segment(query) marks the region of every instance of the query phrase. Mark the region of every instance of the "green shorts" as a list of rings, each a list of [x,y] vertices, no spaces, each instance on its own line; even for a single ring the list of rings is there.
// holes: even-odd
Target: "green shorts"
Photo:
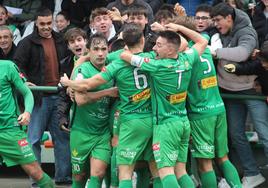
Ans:
[[[187,159],[189,141],[190,133],[190,125],[188,120],[185,120],[181,121],[173,121],[158,125],[155,125],[153,139],[153,152],[154,156],[157,166],[158,169],[165,167],[171,167],[175,166],[176,162],[181,162],[186,163]]]
[[[119,137],[119,143],[118,143],[116,159],[117,165],[131,165],[136,163],[136,161],[141,160],[152,161],[153,159],[152,146],[152,138],[153,132],[152,119],[150,116],[149,118],[135,119],[124,122],[121,122],[120,126]]]
[[[193,157],[198,158],[206,158],[211,159],[217,157],[221,157],[225,156],[228,152],[227,137],[227,127],[226,114],[224,113],[220,113],[222,114],[216,115],[211,117],[198,120],[190,121],[191,129],[191,133],[193,141],[192,153]]]
[[[2,130],[0,132],[0,157],[7,166],[22,165],[31,163],[36,161],[36,159],[31,147],[32,146],[28,143],[27,136],[24,131],[20,130],[20,128],[16,127],[12,128],[14,129]]]
[[[110,143],[111,137],[109,132],[104,134],[105,135],[91,135],[87,133],[79,131],[73,130],[72,129],[70,136],[71,159],[72,165],[72,173],[75,174],[80,174],[86,170],[84,169],[87,169],[89,165],[89,158],[92,157],[103,161],[108,164],[110,163],[111,151],[111,147]]]

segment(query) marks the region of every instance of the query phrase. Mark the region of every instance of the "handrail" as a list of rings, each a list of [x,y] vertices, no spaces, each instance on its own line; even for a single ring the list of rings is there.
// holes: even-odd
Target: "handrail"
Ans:
[[[235,94],[231,94],[221,93],[222,98],[227,99],[243,99],[260,100],[266,100],[267,98],[267,96],[261,95],[247,95]],[[59,87],[53,86],[29,86],[29,88],[33,91],[37,91],[50,92],[57,93],[59,89]]]

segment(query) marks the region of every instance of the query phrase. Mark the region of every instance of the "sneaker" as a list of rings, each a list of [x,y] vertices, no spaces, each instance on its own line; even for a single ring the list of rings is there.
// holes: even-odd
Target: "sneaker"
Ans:
[[[225,178],[221,178],[218,184],[218,188],[230,188],[230,187]]]
[[[253,188],[261,184],[265,181],[265,178],[261,175],[263,174],[258,173],[260,174],[253,176],[246,176],[242,178],[242,184],[243,188]]]

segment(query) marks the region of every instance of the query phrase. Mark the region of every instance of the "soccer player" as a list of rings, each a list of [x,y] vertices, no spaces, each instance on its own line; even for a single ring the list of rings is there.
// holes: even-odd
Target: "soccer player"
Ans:
[[[75,101],[77,105],[73,104],[72,109],[74,114],[70,136],[71,157],[72,165],[73,181],[72,188],[81,188],[85,187],[88,171],[89,161],[90,159],[90,179],[88,187],[101,188],[101,181],[105,174],[106,168],[110,161],[111,152],[110,139],[111,141],[109,126],[109,112],[110,98],[107,96],[114,96],[114,89],[107,89],[112,87],[114,81],[110,81],[104,85],[99,87],[94,90],[98,95],[95,99],[87,97],[86,91],[82,93],[75,91]],[[89,49],[90,61],[83,63],[74,70],[73,79],[79,80],[80,79],[89,78],[100,72],[104,67],[106,56],[108,53],[108,44],[104,35],[100,34],[94,34],[89,39],[87,48]]]
[[[54,188],[54,184],[50,178],[47,174],[43,172],[39,164],[36,159],[31,147],[28,142],[27,137],[25,133],[21,128],[21,126],[29,125],[30,118],[34,103],[32,94],[29,88],[25,85],[20,73],[17,67],[13,62],[5,60],[1,60],[0,63],[0,131],[0,159],[3,159],[7,166],[21,165],[21,166],[26,173],[35,180],[40,188]],[[19,115],[19,110],[15,96],[14,90],[18,90],[22,94],[24,101],[25,109],[23,113]]]
[[[159,36],[153,49],[156,54],[155,59],[143,58],[126,51],[121,54],[121,58],[144,71],[148,72],[152,78],[152,103],[154,124],[153,147],[154,156],[156,161],[160,178],[162,182],[163,188],[178,187],[193,187],[195,186],[185,170],[185,165],[187,158],[188,145],[190,133],[190,125],[187,117],[185,105],[188,87],[190,80],[192,67],[204,50],[208,42],[198,33],[182,26],[169,23],[166,28],[181,32],[195,42],[192,48],[184,53],[178,53],[180,45],[180,36],[176,33],[172,31],[165,31],[159,32]]]
[[[152,121],[152,115],[150,101],[150,91],[148,76],[138,68],[130,66],[125,62],[120,60],[112,62],[104,69],[102,73],[95,76],[90,79],[78,81],[71,81],[66,76],[61,78],[61,83],[74,89],[83,91],[97,87],[99,85],[106,83],[114,78],[118,87],[120,99],[120,104],[119,108],[120,112],[120,119],[119,142],[117,148],[117,163],[119,166],[119,188],[131,188],[133,184],[131,180],[136,161],[141,160],[145,160],[149,161],[150,169],[154,178],[154,186],[157,187],[161,186],[161,182],[157,175],[151,147],[152,145],[152,136],[153,132]],[[141,54],[144,46],[144,39],[142,30],[137,24],[127,24],[123,31],[123,39],[131,52],[137,54]]]
[[[188,88],[187,110],[192,132],[191,133],[193,141],[192,156],[198,160],[199,171],[201,172],[201,182],[203,188],[217,188],[217,183],[215,173],[212,164],[212,159],[216,158],[216,160],[219,164],[225,178],[231,187],[241,187],[241,183],[237,171],[228,158],[227,131],[227,124],[224,104],[220,95],[218,87],[216,73],[212,57],[210,51],[207,47],[204,52],[199,58],[197,63],[195,63],[192,69],[192,75],[189,90]],[[190,46],[194,44],[190,42]]]

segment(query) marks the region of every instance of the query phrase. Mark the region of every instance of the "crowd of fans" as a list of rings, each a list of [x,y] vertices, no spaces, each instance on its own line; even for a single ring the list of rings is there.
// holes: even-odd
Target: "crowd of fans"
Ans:
[[[159,0],[103,0],[99,1],[85,0],[45,0],[41,1],[35,0],[20,1],[16,0],[2,0],[0,7],[0,36],[1,60],[12,60],[18,67],[27,80],[28,86],[58,86],[61,77],[65,73],[70,77],[74,68],[87,59],[87,40],[96,33],[102,33],[108,41],[109,53],[123,48],[125,44],[122,38],[122,32],[126,23],[136,23],[141,27],[145,38],[144,52],[153,51],[159,32],[165,30],[167,24],[174,23],[183,25],[202,34],[208,41],[208,47],[212,55],[216,69],[219,88],[222,93],[257,95],[268,95],[267,81],[268,59],[268,0],[251,1],[233,0],[202,0],[198,1],[180,0],[169,0],[165,1]],[[72,89],[62,89],[58,93],[42,92],[33,92],[34,98],[34,105],[27,134],[34,153],[39,163],[41,163],[41,140],[45,130],[49,130],[54,144],[55,164],[55,184],[72,184],[72,178],[70,139],[69,131],[72,120],[69,113],[74,98]],[[264,182],[267,177],[263,177],[255,159],[254,154],[245,134],[247,116],[250,115],[254,127],[263,146],[266,160],[268,157],[268,107],[266,101],[250,99],[235,100],[229,99],[224,99],[224,104],[226,109],[228,128],[229,145],[238,157],[242,168],[242,187],[254,187]],[[143,170],[137,169],[137,174],[141,173],[140,177],[145,177],[147,166],[141,165]],[[187,46],[180,45],[180,51],[184,51]],[[268,168],[268,162],[260,168]],[[187,36],[183,35],[184,41],[188,40]],[[98,177],[98,172],[90,171],[94,174]],[[32,186],[37,186],[34,180]]]

